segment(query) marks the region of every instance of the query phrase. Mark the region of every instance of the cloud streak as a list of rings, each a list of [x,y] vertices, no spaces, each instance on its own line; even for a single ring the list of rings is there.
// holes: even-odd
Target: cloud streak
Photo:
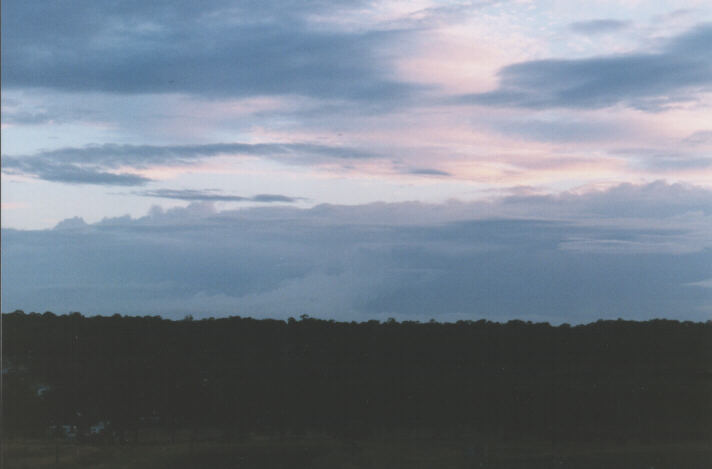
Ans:
[[[125,172],[113,172],[118,169],[128,167],[138,170],[162,166],[191,165],[207,158],[225,155],[262,157],[294,164],[306,164],[329,160],[354,160],[376,158],[376,154],[354,148],[321,145],[307,143],[216,143],[218,144],[158,146],[154,145],[124,145],[108,144],[83,147],[71,147],[45,151],[30,155],[3,157],[3,172],[10,174],[19,174],[43,180],[75,184],[120,185],[128,186],[146,184],[151,178]]]
[[[574,32],[587,35],[596,35],[619,31],[628,28],[631,22],[612,19],[598,19],[595,20],[576,22],[570,24],[570,29]]]
[[[300,197],[294,197],[278,194],[259,194],[252,196],[241,196],[221,193],[220,191],[212,190],[172,189],[159,189],[147,191],[138,192],[137,195],[149,197],[179,200],[193,202],[197,201],[204,202],[249,202],[272,203],[293,203],[304,199]]]
[[[430,176],[445,177],[449,177],[453,175],[445,171],[440,170],[432,168],[413,168],[406,171],[407,174],[418,175]]]

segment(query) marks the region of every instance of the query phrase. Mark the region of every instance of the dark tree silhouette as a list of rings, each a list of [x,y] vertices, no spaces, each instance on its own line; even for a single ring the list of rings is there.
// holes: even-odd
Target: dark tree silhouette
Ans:
[[[311,433],[329,434],[355,442],[374,433],[401,432],[433,438],[456,434],[484,435],[476,450],[508,439],[543,438],[555,445],[567,441],[649,442],[710,439],[712,428],[712,324],[657,320],[644,322],[606,321],[575,327],[521,322],[462,321],[452,324],[380,321],[344,323],[304,317],[282,321],[233,317],[222,319],[172,321],[155,317],[91,317],[17,312],[3,315],[3,425],[6,435],[42,435],[53,425],[76,425],[83,436],[95,422],[105,422],[117,441],[138,441],[142,429],[157,428],[175,436],[180,431],[197,434],[210,428],[227,440],[241,439],[253,432],[284,436]]]

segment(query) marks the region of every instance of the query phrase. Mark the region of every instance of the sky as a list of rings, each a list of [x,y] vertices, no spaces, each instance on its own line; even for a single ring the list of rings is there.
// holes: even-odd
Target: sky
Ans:
[[[712,320],[712,42],[712,5],[704,1],[453,1],[82,1],[2,1],[2,312],[13,310],[206,317],[232,315],[284,318],[303,314],[345,320],[387,319],[413,320],[508,319],[578,323],[604,318]]]

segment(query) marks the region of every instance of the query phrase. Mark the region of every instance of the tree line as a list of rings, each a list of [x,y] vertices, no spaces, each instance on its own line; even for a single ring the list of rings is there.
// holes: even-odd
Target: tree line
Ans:
[[[496,440],[534,438],[561,441],[585,440],[654,441],[710,439],[712,428],[712,324],[658,320],[645,321],[603,321],[574,327],[515,321],[497,323],[483,320],[452,323],[397,321],[340,322],[303,317],[286,321],[237,317],[178,321],[152,317],[28,314],[17,312],[2,315],[3,431],[6,436],[41,436],[60,425],[76,425],[79,435],[87,435],[95,422],[106,422],[117,441],[137,439],[140,429],[156,428],[171,434],[184,429],[212,428],[229,441],[254,433],[280,435],[324,434],[355,440],[380,432],[400,432],[436,436],[474,432]]]

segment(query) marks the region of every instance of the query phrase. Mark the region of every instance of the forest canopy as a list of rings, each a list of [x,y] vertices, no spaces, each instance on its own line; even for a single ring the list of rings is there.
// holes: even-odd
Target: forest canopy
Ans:
[[[173,321],[154,316],[147,317],[28,314],[17,312],[2,315],[3,363],[3,427],[7,435],[46,435],[49,429],[64,425],[76,427],[80,438],[99,422],[112,429],[112,438],[126,439],[144,428],[159,428],[171,433],[181,429],[212,428],[229,439],[255,433],[280,435],[314,433],[358,439],[382,431],[479,432],[501,439],[531,437],[559,440],[634,440],[657,441],[710,438],[712,430],[712,324],[658,320],[644,322],[604,321],[576,326],[511,321],[504,324],[481,320],[452,323],[395,321],[339,322],[303,317],[286,321],[233,318]]]

